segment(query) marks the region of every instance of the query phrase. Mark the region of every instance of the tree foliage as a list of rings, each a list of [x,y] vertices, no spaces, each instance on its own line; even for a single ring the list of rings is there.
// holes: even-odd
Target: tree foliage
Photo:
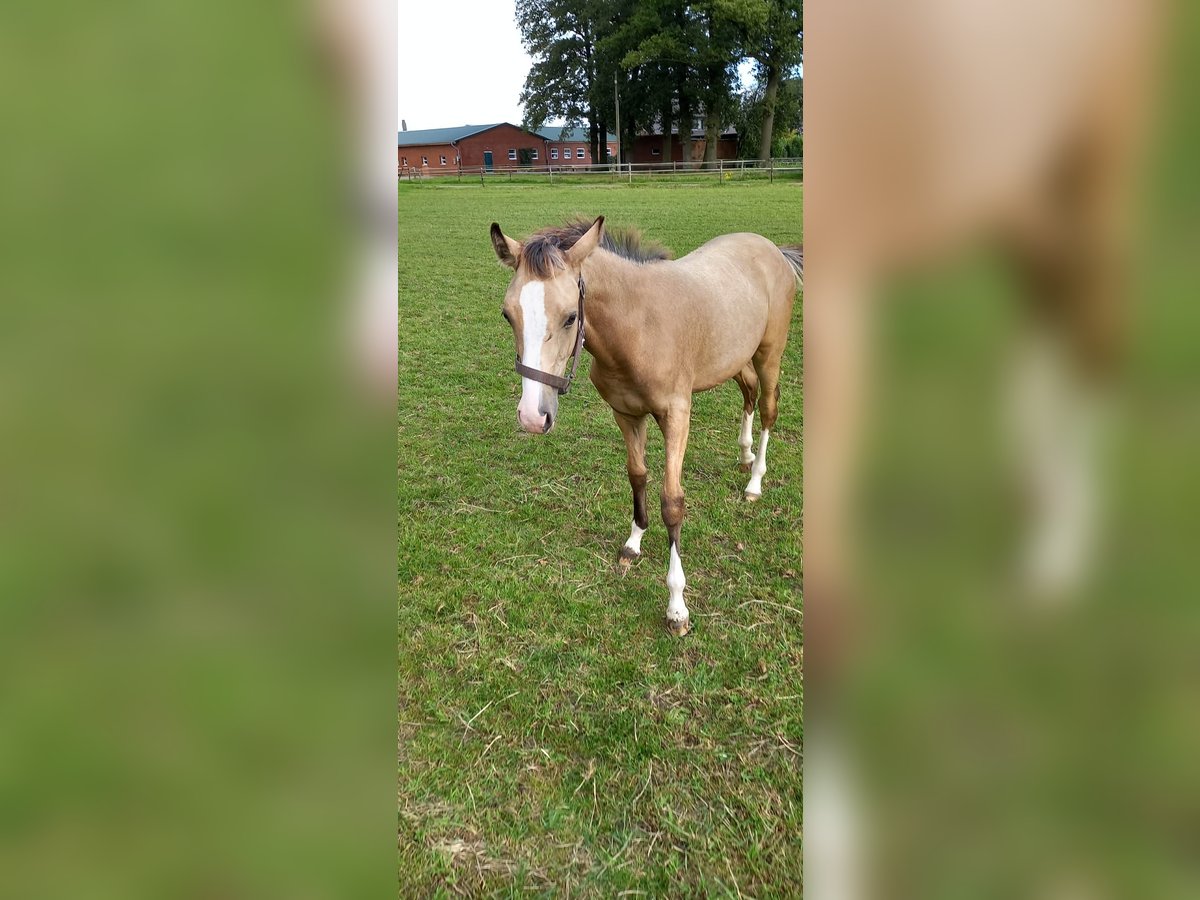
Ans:
[[[671,131],[678,128],[687,155],[694,125],[702,121],[707,139],[705,159],[715,159],[716,137],[728,124],[738,126],[743,154],[767,154],[777,139],[798,131],[798,109],[793,94],[802,59],[801,0],[516,0],[516,18],[522,41],[534,61],[520,96],[526,128],[539,128],[550,118],[562,118],[568,126],[588,125],[594,159],[602,159],[603,134],[616,128],[615,88],[620,90],[620,140],[627,153],[637,132],[660,129],[668,150]],[[738,92],[738,68],[752,61],[755,84],[744,96]],[[758,136],[748,135],[746,128],[757,129]]]

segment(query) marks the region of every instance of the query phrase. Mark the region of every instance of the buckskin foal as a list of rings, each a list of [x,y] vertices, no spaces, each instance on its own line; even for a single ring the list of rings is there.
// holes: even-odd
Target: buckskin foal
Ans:
[[[679,260],[670,260],[664,248],[643,244],[635,232],[605,233],[603,217],[536,232],[522,243],[506,236],[494,222],[490,233],[497,257],[516,271],[504,299],[503,315],[513,328],[522,393],[517,412],[520,426],[531,433],[549,433],[556,421],[558,396],[567,392],[583,347],[594,357],[589,378],[612,409],[625,440],[634,511],[631,532],[618,557],[624,566],[640,555],[641,539],[647,527],[645,450],[648,414],[654,417],[664,436],[666,461],[660,507],[670,540],[666,625],[678,637],[690,631],[689,614],[683,598],[685,579],[679,548],[685,506],[681,475],[688,437],[692,395],[734,378],[743,392],[744,410],[739,442],[741,470],[751,472],[744,496],[753,501],[761,496],[769,433],[776,420],[780,363],[787,339],[795,293],[802,277],[802,249],[780,246],[757,234],[741,233],[719,236]],[[752,453],[752,420],[757,401],[762,433],[757,455]]]

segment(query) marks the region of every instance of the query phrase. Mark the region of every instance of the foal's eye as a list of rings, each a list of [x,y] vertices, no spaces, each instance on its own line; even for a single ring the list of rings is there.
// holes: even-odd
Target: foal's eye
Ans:
[[[570,313],[566,320],[565,319],[564,328],[568,328],[576,322],[577,318],[577,313]]]

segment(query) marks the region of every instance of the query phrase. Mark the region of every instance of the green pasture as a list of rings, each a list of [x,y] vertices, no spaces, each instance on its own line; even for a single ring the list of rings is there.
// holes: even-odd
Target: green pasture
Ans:
[[[518,434],[512,336],[499,311],[510,273],[496,262],[487,234],[493,220],[516,238],[575,214],[604,215],[612,226],[635,225],[682,256],[716,234],[750,229],[783,244],[801,240],[801,183],[780,182],[555,185],[420,183],[399,185],[398,616],[398,872],[401,895],[796,896],[800,890],[802,821],[801,380],[799,303],[783,368],[781,410],[772,438],[762,503],[746,504],[737,462],[740,393],[732,383],[696,397],[684,477],[688,508],[681,544],[693,634],[672,639],[661,625],[666,603],[666,534],[656,512],[663,457],[661,435],[652,427],[649,447],[651,523],[640,560],[623,576],[614,565],[632,516],[622,440],[609,410],[585,377],[561,403],[557,428],[544,438]]]

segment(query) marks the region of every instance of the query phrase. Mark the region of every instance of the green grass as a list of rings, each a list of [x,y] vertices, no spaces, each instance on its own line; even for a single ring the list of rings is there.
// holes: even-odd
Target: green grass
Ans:
[[[666,533],[656,514],[663,456],[661,435],[652,427],[649,445],[651,524],[640,559],[625,576],[614,565],[631,517],[623,444],[609,409],[584,377],[561,403],[559,424],[549,437],[519,435],[514,421],[520,381],[512,370],[512,337],[499,312],[509,273],[494,258],[486,230],[493,219],[516,237],[578,213],[638,227],[682,255],[718,233],[754,230],[782,243],[800,241],[802,190],[798,182],[691,185],[468,185],[424,183],[399,185],[400,386],[398,416],[399,468],[399,879],[401,896],[555,894],[797,896],[801,878],[801,420],[799,303],[781,382],[782,397],[761,504],[743,502],[736,454],[741,395],[732,383],[696,397],[684,477],[688,506],[681,546],[694,632],[680,641],[665,633]]]

